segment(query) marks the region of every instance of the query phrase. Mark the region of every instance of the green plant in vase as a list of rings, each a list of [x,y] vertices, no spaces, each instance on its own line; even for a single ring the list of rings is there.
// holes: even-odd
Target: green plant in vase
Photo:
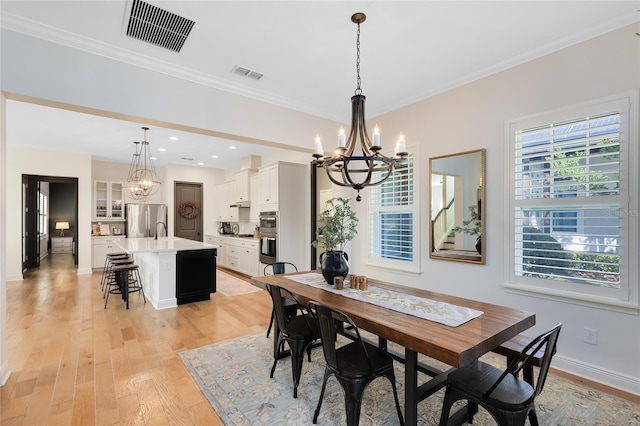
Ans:
[[[456,233],[462,232],[468,235],[477,236],[476,241],[476,249],[481,255],[481,246],[482,222],[480,217],[480,213],[477,205],[468,206],[470,219],[464,220],[462,226],[456,226],[451,229],[451,232]]]
[[[326,208],[320,215],[318,227],[316,233],[317,239],[312,242],[313,246],[317,248],[320,242],[323,243],[325,250],[320,256],[321,270],[324,277],[328,284],[332,285],[334,277],[339,276],[346,277],[349,270],[346,253],[343,251],[346,243],[352,240],[357,234],[358,219],[355,213],[349,204],[350,199],[345,199],[341,197],[335,197],[328,200],[325,205]]]

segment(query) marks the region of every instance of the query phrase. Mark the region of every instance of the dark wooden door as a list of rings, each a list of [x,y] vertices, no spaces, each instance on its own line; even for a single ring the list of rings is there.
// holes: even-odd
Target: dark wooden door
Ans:
[[[202,231],[203,227],[202,188],[202,183],[180,182],[175,182],[174,193],[174,235],[178,237],[190,239],[197,241],[203,241],[203,235]]]

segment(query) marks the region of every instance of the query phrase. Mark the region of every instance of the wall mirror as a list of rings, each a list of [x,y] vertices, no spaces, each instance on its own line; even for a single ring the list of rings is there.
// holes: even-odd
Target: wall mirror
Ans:
[[[484,196],[485,150],[481,149],[443,156],[430,158],[430,258],[435,259],[481,264],[485,264],[485,209]]]

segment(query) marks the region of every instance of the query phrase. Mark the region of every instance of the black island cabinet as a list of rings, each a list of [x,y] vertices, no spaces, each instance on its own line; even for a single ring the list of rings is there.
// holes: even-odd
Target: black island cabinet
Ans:
[[[206,300],[210,300],[210,294],[216,292],[216,259],[217,251],[214,247],[213,249],[193,250],[186,250],[178,251],[176,255],[176,296],[178,305],[183,304]]]

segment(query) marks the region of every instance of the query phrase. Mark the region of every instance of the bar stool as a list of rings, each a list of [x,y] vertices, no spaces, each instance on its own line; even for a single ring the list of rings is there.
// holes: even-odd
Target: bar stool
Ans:
[[[105,310],[108,302],[109,294],[120,294],[123,300],[125,301],[126,309],[129,309],[129,293],[139,292],[142,294],[145,305],[146,303],[146,297],[145,297],[139,272],[139,266],[133,263],[128,263],[114,264],[111,268],[114,274],[116,285],[111,288],[108,288],[105,299]],[[126,260],[122,260],[118,262],[123,262]]]
[[[108,267],[109,269],[105,281],[105,286],[103,289],[103,298],[107,297],[109,291],[116,287],[116,289],[119,285],[117,281],[115,272],[113,269],[115,266],[128,265],[134,264],[134,259],[128,255],[124,257],[117,257],[110,259]]]
[[[115,259],[123,259],[129,257],[128,253],[122,252],[117,253],[108,253],[105,258],[105,263],[103,269],[103,273],[101,279],[101,289],[104,293],[105,285],[107,279],[110,275],[111,271],[111,261]]]

